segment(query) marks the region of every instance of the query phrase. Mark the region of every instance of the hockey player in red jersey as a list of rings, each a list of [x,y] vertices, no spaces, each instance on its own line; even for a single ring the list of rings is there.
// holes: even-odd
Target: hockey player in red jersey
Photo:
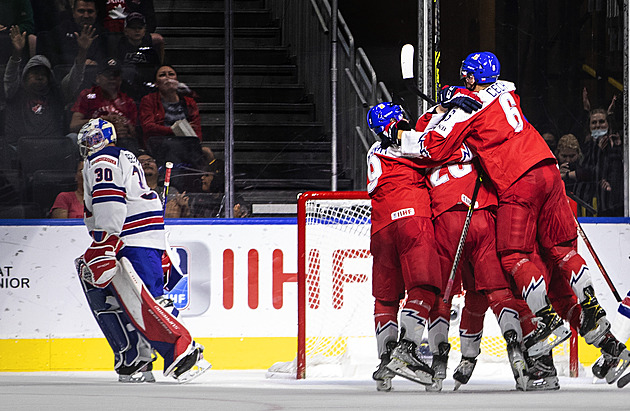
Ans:
[[[398,150],[383,143],[374,143],[367,156],[368,168],[368,190],[372,206],[371,252],[373,256],[373,294],[375,298],[375,325],[379,357],[382,361],[373,377],[377,382],[377,389],[388,391],[391,387],[391,377],[399,375],[425,385],[432,385],[433,370],[419,358],[417,349],[420,345],[430,309],[433,305],[442,284],[431,219],[430,201],[424,177],[418,170],[413,160],[400,158]],[[378,135],[393,117],[400,120],[403,114],[400,106],[382,103],[369,110],[367,123]],[[407,292],[407,299],[401,313],[400,334],[398,328],[398,314],[400,302]],[[467,159],[468,153],[462,151],[453,155],[459,160]]]
[[[475,164],[472,160],[465,162],[452,162],[426,171],[431,202],[436,242],[441,261],[443,291],[451,270],[466,217],[477,183],[479,186],[461,258],[456,273],[456,290],[462,282],[466,291],[465,304],[460,325],[460,336],[462,356],[460,364],[455,371],[456,388],[462,383],[466,383],[474,367],[479,348],[485,313],[489,306],[495,315],[507,344],[508,355],[518,389],[527,390],[529,380],[521,347],[524,336],[534,331],[532,312],[523,300],[515,298],[512,292],[509,278],[504,274],[496,252],[495,229],[495,217],[497,198],[494,188],[485,178],[482,183]],[[434,355],[432,364],[435,374],[434,380],[438,389],[445,375],[448,356],[448,333],[452,294],[445,304],[443,292],[430,313],[429,328],[429,343]],[[429,111],[421,116],[416,125],[416,131],[423,131],[434,117]]]
[[[177,319],[167,305],[156,301],[163,293],[162,255],[166,247],[162,206],[157,194],[148,187],[140,164],[132,153],[116,146],[116,131],[110,122],[98,118],[91,120],[82,127],[78,136],[78,145],[85,162],[83,173],[84,185],[84,221],[93,241],[82,257],[77,260],[77,268],[90,306],[116,357],[115,368],[123,382],[144,382],[142,371],[152,362],[151,353],[153,348],[164,358],[164,375],[173,377],[182,382],[190,380],[209,368],[210,364],[203,359],[203,347],[194,342],[188,331]]]
[[[610,324],[596,297],[588,269],[583,258],[576,252],[577,234],[575,223],[568,204],[555,158],[538,132],[525,119],[513,83],[499,80],[500,66],[495,54],[487,52],[470,54],[462,63],[461,74],[467,89],[463,94],[481,102],[479,109],[466,111],[453,107],[437,106],[437,112],[446,114],[440,123],[422,133],[402,130],[395,126],[387,132],[393,142],[399,142],[402,154],[435,161],[444,161],[465,141],[479,158],[482,167],[497,189],[499,204],[497,212],[497,247],[504,270],[513,276],[519,290],[538,319],[538,331],[525,342],[530,347],[554,333],[561,339],[568,338],[568,331],[549,301],[547,294],[548,285],[540,269],[531,261],[530,256],[538,243],[545,258],[553,264],[554,273],[570,284],[582,308],[582,316],[579,331],[588,343],[600,348],[605,356],[613,358],[618,362],[608,379],[614,381],[630,363],[630,351],[610,333]]]

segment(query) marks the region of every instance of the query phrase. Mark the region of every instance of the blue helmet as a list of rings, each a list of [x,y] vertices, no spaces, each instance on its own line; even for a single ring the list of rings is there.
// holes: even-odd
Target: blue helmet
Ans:
[[[88,121],[80,130],[77,137],[77,140],[81,156],[85,158],[99,151],[108,145],[114,143],[115,145],[117,138],[115,128],[113,124],[100,118],[96,118]]]
[[[485,84],[494,83],[498,78],[500,74],[500,64],[497,57],[492,52],[478,52],[468,55],[462,62],[460,73],[462,79],[472,74],[478,84]]]
[[[385,127],[393,121],[397,122],[403,118],[403,110],[401,106],[390,102],[383,102],[372,107],[367,114],[367,122],[369,127],[377,134],[382,133]]]

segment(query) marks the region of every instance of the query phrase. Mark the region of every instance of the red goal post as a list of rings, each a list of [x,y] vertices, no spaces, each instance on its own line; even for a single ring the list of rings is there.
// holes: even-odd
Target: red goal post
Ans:
[[[298,197],[298,250],[298,343],[297,358],[290,372],[295,371],[297,379],[306,378],[307,374],[321,376],[339,376],[338,372],[346,373],[353,370],[362,374],[375,367],[378,361],[374,336],[373,311],[373,298],[371,294],[371,256],[369,252],[371,206],[367,193],[363,191],[346,191],[328,192],[305,192]],[[507,362],[504,341],[494,317],[490,310],[486,316],[481,348],[480,363]],[[554,359],[560,375],[575,375],[578,365],[575,338],[572,345],[566,342],[554,349]],[[459,361],[458,315],[463,305],[463,298],[456,296],[453,304],[456,321],[452,321],[449,336],[453,360]],[[332,373],[323,375],[319,371],[323,369]],[[314,366],[320,367],[315,375],[312,370]]]

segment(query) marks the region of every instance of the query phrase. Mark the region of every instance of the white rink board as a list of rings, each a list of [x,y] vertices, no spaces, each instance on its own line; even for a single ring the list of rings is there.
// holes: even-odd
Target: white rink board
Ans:
[[[189,257],[189,275],[192,286],[189,308],[182,310],[184,320],[193,335],[200,337],[269,337],[297,335],[297,287],[295,282],[286,282],[276,297],[282,297],[282,308],[273,308],[273,254],[276,249],[277,258],[283,260],[278,273],[297,273],[296,243],[297,229],[293,219],[281,224],[260,224],[251,219],[252,224],[167,225],[171,246],[185,249]],[[30,226],[0,226],[0,279],[24,282],[24,287],[0,288],[0,339],[53,338],[90,338],[102,336],[88,307],[74,268],[74,258],[82,254],[91,242],[84,226]],[[225,308],[223,291],[224,265],[229,268],[233,266],[233,301],[230,308]],[[224,264],[224,254],[234,255],[227,258],[228,263]],[[258,279],[253,275],[258,268]]]
[[[260,219],[226,220],[222,223],[202,224],[200,220],[192,224],[167,224],[171,245],[185,249],[189,259],[189,273],[192,285],[190,306],[183,312],[186,324],[194,335],[201,337],[294,337],[297,333],[297,284],[293,281],[285,282],[275,294],[276,305],[282,299],[282,307],[274,308],[273,278],[274,252],[278,267],[276,277],[297,272],[297,228],[294,219],[273,219],[274,223],[266,223]],[[26,225],[18,226],[0,225],[0,279],[3,283],[0,293],[0,339],[75,338],[102,337],[87,306],[72,261],[88,247],[90,240],[83,225]],[[624,218],[624,224],[582,224],[622,298],[630,288],[630,226]],[[616,311],[617,303],[580,239],[580,253],[587,259],[600,301],[611,316]],[[229,270],[231,252],[233,256],[234,286],[232,307],[226,307],[223,294],[224,273]],[[358,287],[364,293],[370,293],[370,286],[363,284]],[[348,266],[354,271],[360,263],[349,261]],[[369,307],[365,316],[371,317],[373,308]],[[354,285],[348,289],[352,296]]]

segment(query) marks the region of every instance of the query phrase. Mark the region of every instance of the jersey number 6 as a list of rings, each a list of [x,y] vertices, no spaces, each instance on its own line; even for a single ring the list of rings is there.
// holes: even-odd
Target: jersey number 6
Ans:
[[[504,93],[499,97],[499,101],[508,122],[514,129],[515,132],[519,132],[523,130],[523,120],[512,95],[508,93]]]

